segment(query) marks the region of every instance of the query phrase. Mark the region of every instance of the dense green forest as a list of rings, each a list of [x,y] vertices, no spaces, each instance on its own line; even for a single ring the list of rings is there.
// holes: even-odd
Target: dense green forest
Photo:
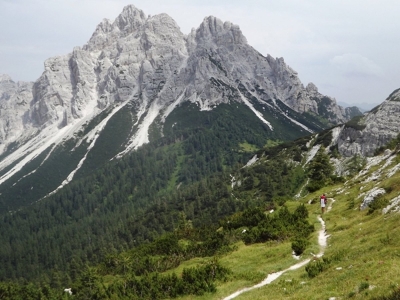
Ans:
[[[174,112],[166,122],[165,137],[152,136],[152,142],[120,159],[111,161],[103,167],[96,169],[91,168],[97,160],[95,152],[88,159],[88,166],[82,169],[75,180],[55,194],[25,208],[1,216],[0,237],[2,246],[0,250],[0,279],[25,279],[34,280],[54,277],[54,273],[66,274],[74,264],[99,263],[107,253],[123,251],[141,243],[152,241],[160,235],[174,230],[178,221],[179,212],[184,212],[196,227],[211,224],[232,213],[263,204],[272,207],[275,200],[293,195],[306,180],[302,167],[278,158],[269,160],[256,168],[241,168],[254,154],[245,150],[245,145],[261,150],[273,133],[260,122],[237,122],[237,113],[248,114],[248,109],[237,110],[216,109],[203,115],[196,121],[194,116],[198,116],[197,108],[185,107]],[[233,190],[231,175],[235,171],[238,183]],[[70,141],[64,147],[71,148]],[[175,126],[170,125],[179,118]]]
[[[216,285],[232,280],[232,270],[219,262],[220,258],[235,251],[239,240],[248,245],[272,241],[281,242],[290,241],[293,252],[299,256],[308,245],[315,226],[309,223],[308,211],[304,205],[296,203],[296,209],[289,210],[284,203],[301,190],[311,191],[345,179],[333,175],[333,169],[328,157],[337,155],[334,148],[325,151],[331,137],[329,131],[321,132],[312,142],[321,146],[311,161],[304,169],[305,154],[311,138],[303,138],[273,147],[260,148],[256,153],[235,149],[231,163],[227,163],[225,147],[214,147],[211,156],[204,157],[202,145],[215,138],[215,131],[202,128],[202,135],[178,131],[176,136],[160,138],[121,159],[113,161],[89,175],[83,176],[54,195],[23,209],[2,216],[0,231],[1,242],[0,299],[162,299],[216,293]],[[329,257],[305,267],[309,277],[316,276],[329,266]],[[188,260],[207,256],[207,262],[184,268],[177,274],[171,271]],[[351,169],[358,169],[363,162],[356,157],[348,162]],[[400,294],[395,290],[391,295],[375,300],[394,300]],[[258,163],[243,165],[257,154]],[[225,145],[244,144],[227,138]],[[70,286],[72,295],[62,290]]]
[[[192,223],[182,211],[179,215],[177,225],[174,231],[164,234],[150,243],[145,243],[123,252],[110,252],[101,259],[97,265],[80,265],[73,260],[67,274],[67,278],[63,278],[61,272],[52,274],[51,279],[47,281],[43,279],[35,284],[20,282],[5,282],[0,284],[0,296],[6,299],[58,299],[71,297],[81,299],[153,299],[174,298],[181,295],[199,295],[216,292],[215,281],[222,281],[229,280],[230,269],[220,265],[217,257],[235,250],[234,243],[240,239],[247,243],[264,242],[271,240],[282,241],[288,239],[306,239],[314,230],[313,226],[307,222],[308,212],[304,205],[299,205],[292,214],[285,206],[278,209],[278,213],[271,216],[266,214],[263,207],[256,207],[236,213],[225,218],[219,222],[208,226],[194,227]],[[168,273],[164,272],[176,267],[182,262],[195,257],[214,257],[208,263],[195,267],[183,269],[182,274]],[[71,286],[72,297],[69,293],[62,292],[62,286]],[[243,234],[241,228],[247,228],[249,233]]]

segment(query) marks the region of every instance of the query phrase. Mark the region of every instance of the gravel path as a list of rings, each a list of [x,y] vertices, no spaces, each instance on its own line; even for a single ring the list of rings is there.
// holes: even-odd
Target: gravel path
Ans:
[[[239,295],[246,292],[269,284],[278,278],[283,274],[288,271],[295,270],[307,264],[312,260],[310,258],[293,265],[285,270],[269,274],[263,281],[253,286],[241,289],[234,293],[222,299],[224,300],[228,300],[236,298]],[[318,233],[318,242],[320,246],[320,252],[316,255],[313,254],[314,257],[319,257],[323,256],[325,249],[327,245],[327,239],[329,236],[326,232],[325,223],[321,216],[318,216],[318,219],[321,224],[321,228]],[[332,198],[330,198],[330,203],[327,209],[327,212],[331,210],[333,202],[336,201]]]

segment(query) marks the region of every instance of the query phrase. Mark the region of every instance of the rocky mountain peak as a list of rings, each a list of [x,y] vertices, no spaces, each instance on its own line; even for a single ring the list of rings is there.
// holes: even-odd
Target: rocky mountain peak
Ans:
[[[310,93],[318,93],[318,89],[316,85],[314,83],[310,82],[306,87],[306,91]]]
[[[144,27],[144,34],[143,38],[151,45],[147,45],[147,48],[150,48],[151,46],[163,44],[165,45],[169,45],[169,47],[178,47],[177,51],[178,50],[185,52],[187,51],[183,49],[185,47],[184,42],[184,36],[176,22],[168,15],[164,13],[149,17]]]
[[[199,43],[202,40],[207,40],[211,39],[215,40],[217,44],[229,43],[234,44],[247,44],[247,40],[243,35],[239,27],[240,26],[235,25],[230,22],[223,22],[219,19],[213,16],[207,16],[200,25],[196,32],[196,39]]]
[[[116,19],[113,25],[118,27],[120,31],[124,33],[124,35],[127,35],[134,31],[135,31],[141,28],[146,21],[146,17],[143,11],[139,9],[138,9],[133,5],[127,5],[129,6],[125,6],[122,12]]]
[[[146,22],[146,17],[143,11],[138,9],[133,5],[129,5],[123,8],[123,12],[111,23],[111,21],[107,19],[103,19],[103,21],[97,26],[95,31],[87,44],[83,48],[84,50],[88,50],[92,51],[97,50],[101,50],[111,43],[116,41],[118,38],[126,36],[141,29]]]
[[[5,74],[0,74],[0,82],[3,82],[12,81],[12,79],[9,75]]]

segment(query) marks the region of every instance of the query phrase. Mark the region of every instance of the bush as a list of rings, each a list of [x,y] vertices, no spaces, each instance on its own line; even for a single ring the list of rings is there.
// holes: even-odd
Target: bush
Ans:
[[[369,288],[369,283],[367,282],[362,282],[361,284],[360,282],[359,288],[359,292],[360,292],[364,290]]]
[[[383,296],[375,298],[372,299],[375,300],[399,300],[400,298],[400,289],[398,288],[394,290],[391,294],[387,296]]]
[[[323,262],[322,262],[318,260],[317,261],[313,261],[308,264],[305,268],[306,271],[309,277],[312,278],[316,277],[318,274],[323,272],[325,268]]]
[[[389,204],[389,199],[387,199],[384,195],[380,195],[372,201],[369,205],[369,207],[368,214],[372,214],[375,211],[381,209],[385,207]]]
[[[321,259],[323,260],[315,260],[310,262],[305,268],[306,271],[309,277],[312,278],[316,277],[319,273],[321,273],[327,269],[330,265],[331,260],[325,257]]]
[[[324,187],[325,186],[324,182],[320,181],[310,181],[310,182],[306,187],[306,188],[308,191],[308,192],[312,193]]]
[[[302,238],[296,238],[292,243],[292,249],[295,253],[297,255],[301,255],[304,251],[305,250],[309,243],[310,242],[306,239]]]

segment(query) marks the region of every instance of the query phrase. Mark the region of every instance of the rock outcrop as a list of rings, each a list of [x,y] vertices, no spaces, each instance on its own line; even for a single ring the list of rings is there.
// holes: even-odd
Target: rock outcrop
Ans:
[[[24,131],[29,122],[29,106],[32,99],[32,90],[33,82],[15,82],[7,75],[0,75],[0,154],[6,150],[6,146],[12,144],[23,135]]]
[[[376,107],[357,121],[352,121],[344,126],[338,140],[338,146],[340,153],[346,156],[351,156],[356,154],[360,154],[364,156],[373,156],[376,149],[386,144],[392,139],[397,137],[400,132],[399,119],[400,121],[400,88],[391,93],[387,99],[380,105]]]

